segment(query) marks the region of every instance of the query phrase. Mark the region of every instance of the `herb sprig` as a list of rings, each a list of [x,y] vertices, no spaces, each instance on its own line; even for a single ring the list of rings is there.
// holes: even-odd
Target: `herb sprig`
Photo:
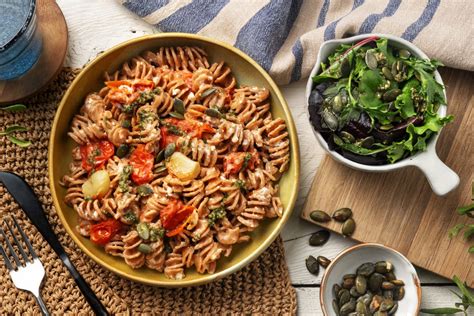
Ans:
[[[474,224],[458,223],[448,231],[449,238],[453,238],[457,236],[463,230],[463,238],[467,241],[471,239],[474,235]],[[466,216],[470,218],[474,218],[474,180],[472,186],[472,190],[473,194],[471,198],[472,203],[468,205],[462,206],[457,208],[458,215],[462,216]],[[474,253],[474,244],[468,250],[469,253]]]
[[[0,136],[5,136],[11,142],[16,145],[20,147],[25,148],[31,145],[31,141],[23,139],[17,137],[12,135],[14,133],[27,131],[27,128],[24,127],[19,125],[11,125],[4,130],[0,132]],[[15,104],[6,107],[0,108],[1,110],[9,112],[18,112],[23,111],[27,109],[26,105],[22,104]]]

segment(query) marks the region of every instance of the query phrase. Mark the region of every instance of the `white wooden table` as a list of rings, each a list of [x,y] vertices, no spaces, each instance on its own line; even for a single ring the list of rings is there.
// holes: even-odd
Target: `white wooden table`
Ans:
[[[289,104],[298,129],[301,154],[301,183],[298,200],[291,219],[283,231],[282,236],[285,242],[286,256],[292,282],[297,291],[298,301],[298,314],[303,315],[322,315],[319,300],[319,290],[322,272],[318,278],[308,273],[305,266],[305,259],[310,255],[323,255],[331,259],[341,251],[355,243],[333,233],[328,243],[322,248],[311,247],[308,243],[309,235],[319,228],[302,220],[298,217],[315,173],[324,154],[317,142],[311,130],[305,109],[304,90],[305,82],[301,81],[281,88]],[[158,32],[156,29],[128,11],[115,1],[109,0],[57,0],[66,18],[69,30],[69,46],[66,61],[66,66],[81,67],[100,52],[105,50],[121,42],[135,37]],[[430,307],[453,306],[457,298],[449,291],[455,288],[450,281],[436,276],[429,272],[418,269],[423,286],[422,307]]]

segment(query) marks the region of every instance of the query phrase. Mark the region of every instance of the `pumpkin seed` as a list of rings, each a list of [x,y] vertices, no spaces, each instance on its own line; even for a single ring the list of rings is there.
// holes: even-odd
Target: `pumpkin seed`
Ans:
[[[388,315],[387,312],[381,311],[380,310],[376,312],[372,315],[375,316],[386,316]]]
[[[346,208],[341,208],[335,211],[332,216],[333,219],[339,222],[343,222],[350,218],[352,216],[352,212],[350,208],[344,207]]]
[[[339,306],[341,306],[345,304],[350,301],[351,298],[350,293],[347,289],[341,289],[338,295],[338,298]]]
[[[343,106],[342,98],[339,94],[335,96],[333,100],[333,104],[332,108],[334,112],[338,113],[342,110]]]
[[[150,186],[146,185],[141,185],[137,187],[137,192],[139,196],[143,196],[142,197],[151,195],[153,193],[153,189]]]
[[[354,312],[356,307],[356,303],[354,299],[352,297],[348,302],[341,306],[340,311],[340,315],[342,316],[346,316],[350,314],[348,313]]]
[[[138,247],[138,251],[142,253],[147,254],[151,252],[152,250],[152,249],[149,245],[141,243]]]
[[[312,246],[321,246],[325,244],[329,239],[330,235],[329,231],[325,230],[320,230],[311,235],[311,236],[309,240],[309,244]]]
[[[361,295],[357,290],[355,286],[353,286],[350,290],[350,292],[349,290],[351,296],[355,298],[357,298],[361,296]]]
[[[164,154],[165,150],[163,148],[155,157],[155,163],[159,163],[164,160]]]
[[[383,94],[383,97],[382,97],[385,102],[389,102],[393,101],[401,94],[401,90],[399,89],[392,89],[390,90],[389,90]]]
[[[383,299],[381,296],[377,295],[375,295],[372,299],[369,306],[369,311],[372,313],[374,313],[379,310],[381,304]]]
[[[371,148],[375,142],[375,140],[373,136],[369,136],[364,138],[360,140],[360,146],[364,148]]]
[[[375,265],[375,271],[379,273],[384,274],[389,272],[393,270],[393,266],[391,262],[385,261],[378,261]]]
[[[185,110],[184,102],[178,98],[175,98],[173,104],[173,108],[175,112],[180,114],[184,116]]]
[[[331,112],[327,110],[323,110],[323,111],[321,114],[321,116],[324,121],[329,129],[333,131],[337,130],[338,126],[338,118]]]
[[[391,284],[392,283],[396,286],[403,286],[405,285],[404,281],[400,280],[396,279],[398,280],[391,280]]]
[[[343,146],[344,145],[344,141],[338,136],[335,134],[333,134],[333,140],[335,144],[339,146]]]
[[[384,298],[388,298],[393,299],[393,291],[391,290],[384,290],[383,293],[382,292]]]
[[[120,144],[117,149],[116,151],[116,155],[120,158],[122,158],[126,156],[129,152],[130,147],[126,144]]]
[[[344,142],[347,143],[354,143],[355,141],[355,137],[351,134],[345,131],[341,131],[339,134],[339,135]]]
[[[385,290],[392,290],[396,287],[395,286],[392,282],[386,281],[384,281],[381,286],[382,289]]]
[[[355,279],[356,275],[357,274],[347,274],[343,276],[343,280],[350,279]]]
[[[357,275],[361,275],[365,277],[369,277],[375,270],[375,264],[371,262],[366,262],[359,266],[356,271]]]
[[[389,80],[393,80],[394,79],[392,74],[389,68],[387,67],[383,67],[382,70],[383,75]]]
[[[139,223],[136,228],[139,236],[143,239],[146,240],[150,237],[149,228],[147,223]]]
[[[168,158],[175,152],[176,148],[176,147],[175,143],[171,143],[165,148],[164,153],[164,158],[166,159]]]
[[[377,69],[378,63],[375,55],[373,51],[372,50],[368,50],[365,55],[365,61],[368,67],[373,70]]]
[[[392,299],[390,299],[384,298],[380,306],[379,310],[382,311],[387,312],[392,308],[394,304]]]
[[[403,299],[405,295],[405,291],[404,287],[399,287],[394,290],[394,300],[399,301]]]
[[[332,302],[333,309],[336,315],[338,316],[340,315],[339,311],[339,307],[337,302],[334,298]]]
[[[165,165],[160,165],[162,166],[157,166],[159,167],[155,168],[154,173],[158,174],[168,169],[167,168]]]
[[[383,281],[384,283],[385,278],[383,275],[376,272],[369,277],[368,283],[369,289],[373,292],[378,292],[381,288]]]
[[[366,316],[364,315],[368,315],[368,312],[366,304],[365,305],[363,301],[357,301],[356,307],[355,311],[361,315]]]
[[[396,278],[396,277],[393,271],[389,271],[388,273],[385,273],[386,279],[391,282],[392,282],[397,279]]]
[[[314,256],[309,256],[306,260],[306,266],[309,272],[315,275],[318,275],[319,271],[319,264]]]
[[[355,280],[355,285],[357,292],[361,295],[365,294],[365,293],[367,289],[367,280],[364,276],[360,275],[358,275]]]
[[[388,312],[389,315],[393,315],[397,312],[398,308],[398,303],[395,302],[393,306]]]
[[[344,289],[348,289],[348,290],[352,288],[354,286],[355,282],[355,277],[347,277],[349,278],[344,278],[342,286]]]
[[[216,92],[218,90],[215,88],[210,88],[206,90],[201,94],[201,98],[205,98],[210,95]]]
[[[332,261],[327,258],[323,256],[318,256],[317,259],[318,263],[324,268],[327,268],[331,262]]]
[[[184,115],[180,113],[173,111],[174,112],[170,112],[169,115],[172,117],[182,120],[184,120]]]
[[[333,286],[332,290],[333,294],[334,297],[338,297],[338,294],[341,289],[340,285],[336,283]]]
[[[411,55],[411,54],[408,50],[404,49],[401,49],[399,52],[399,57],[404,58],[405,58],[405,59],[410,57]]]
[[[343,223],[342,228],[342,234],[345,236],[351,236],[353,233],[355,229],[355,221],[351,218],[349,218]]]
[[[321,210],[316,210],[310,213],[310,217],[313,221],[322,223],[325,222],[329,222],[331,219],[331,217],[325,212]]]
[[[218,110],[214,108],[208,108],[210,109],[206,109],[205,114],[211,117],[217,118],[221,118],[222,116],[222,115],[219,110]]]
[[[368,306],[372,300],[373,296],[370,292],[368,292],[362,296],[359,297],[357,301],[363,302],[364,304],[364,305]]]

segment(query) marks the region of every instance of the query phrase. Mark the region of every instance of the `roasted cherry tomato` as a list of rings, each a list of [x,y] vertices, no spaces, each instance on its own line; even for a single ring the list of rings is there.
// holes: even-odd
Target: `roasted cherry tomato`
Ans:
[[[251,170],[255,170],[255,165],[258,160],[258,153],[242,152],[234,152],[229,154],[224,157],[224,171],[226,175],[235,174],[247,168]]]
[[[82,160],[82,168],[89,172],[93,170],[101,169],[107,160],[113,156],[115,151],[114,146],[110,141],[101,141],[80,146],[80,152]]]
[[[139,185],[146,183],[152,180],[153,176],[153,172],[152,172],[154,161],[154,156],[146,150],[144,145],[140,144],[132,153],[130,156],[130,164],[132,167],[132,173],[131,177],[134,182]]]
[[[160,219],[163,226],[167,231],[167,236],[170,237],[179,234],[183,230],[187,220],[194,210],[194,207],[189,205],[185,205],[179,200],[174,200],[163,209],[160,212]]]
[[[165,124],[161,128],[161,142],[160,144],[162,148],[166,147],[168,144],[173,143],[181,136],[188,135],[192,137],[202,138],[204,133],[215,133],[215,130],[207,123],[200,122],[192,120],[181,120],[174,118],[168,118],[164,120]]]
[[[90,233],[90,240],[95,243],[100,245],[104,245],[108,243],[116,233],[120,231],[123,226],[122,223],[114,219],[109,219],[93,225],[91,225]]]
[[[150,80],[144,79],[137,79],[132,82],[132,86],[135,92],[136,91],[144,91],[142,90],[150,89],[150,90],[154,88],[154,82]]]

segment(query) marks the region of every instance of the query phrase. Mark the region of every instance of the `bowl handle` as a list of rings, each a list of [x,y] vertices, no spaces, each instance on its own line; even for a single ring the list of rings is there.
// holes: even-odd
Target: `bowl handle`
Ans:
[[[453,190],[459,185],[460,181],[459,176],[442,161],[439,159],[438,155],[434,152],[426,159],[422,159],[412,164],[414,166],[418,168],[423,172],[427,179],[434,193],[439,196],[443,196]]]

